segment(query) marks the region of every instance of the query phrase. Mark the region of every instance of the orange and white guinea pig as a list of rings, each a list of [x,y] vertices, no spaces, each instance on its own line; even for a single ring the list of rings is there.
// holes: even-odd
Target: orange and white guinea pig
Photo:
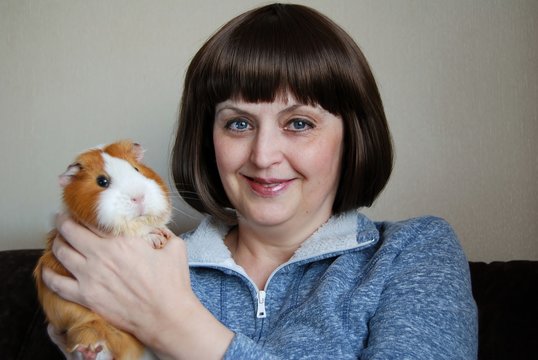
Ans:
[[[101,232],[115,236],[125,235],[141,237],[150,242],[154,248],[162,248],[171,234],[165,227],[171,216],[171,204],[168,194],[168,188],[160,177],[152,170],[141,163],[144,151],[141,146],[130,141],[121,141],[89,150],[79,155],[76,159],[58,179],[63,189],[63,201],[67,212],[77,221],[85,226],[96,228]],[[106,322],[103,318],[84,307],[61,298],[47,288],[42,281],[42,268],[46,266],[58,273],[67,276],[72,276],[56,259],[51,250],[52,243],[58,232],[54,229],[48,236],[46,248],[34,271],[39,300],[43,308],[48,321],[60,332],[66,336],[66,346],[65,353],[71,353],[73,358],[106,360],[113,359],[117,360],[151,358],[140,343],[131,335],[116,328]]]

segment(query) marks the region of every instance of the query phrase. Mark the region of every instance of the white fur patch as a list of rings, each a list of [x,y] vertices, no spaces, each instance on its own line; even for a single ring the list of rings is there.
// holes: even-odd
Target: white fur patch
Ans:
[[[101,194],[97,210],[98,222],[102,225],[107,227],[112,231],[128,227],[128,223],[139,220],[145,217],[161,217],[167,211],[169,206],[166,197],[161,188],[154,180],[146,177],[136,170],[128,161],[103,153],[102,156],[104,160],[106,174],[109,178],[110,182],[109,186]]]

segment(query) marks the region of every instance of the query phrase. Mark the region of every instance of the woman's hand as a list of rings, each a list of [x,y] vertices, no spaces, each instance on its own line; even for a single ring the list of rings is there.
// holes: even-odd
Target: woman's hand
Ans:
[[[51,340],[58,348],[63,354],[67,360],[71,360],[73,358],[72,353],[67,352],[65,351],[66,347],[66,338],[64,334],[62,334],[55,329],[51,324],[48,324],[47,328],[47,332]]]
[[[129,237],[109,238],[100,236],[79,225],[66,215],[59,215],[57,219],[57,229],[63,237],[57,237],[53,244],[53,251],[58,260],[73,274],[74,278],[62,277],[50,271],[44,271],[44,281],[51,289],[67,300],[76,302],[93,310],[115,325],[135,334],[141,327],[151,326],[164,313],[177,308],[177,304],[193,295],[190,287],[186,251],[183,241],[175,237],[162,249],[156,250],[152,248],[151,243],[142,238]]]
[[[170,239],[162,249],[154,249],[147,239],[136,237],[124,237],[112,238],[97,234],[73,221],[69,216],[64,214],[57,217],[56,226],[62,236],[56,238],[53,244],[53,252],[58,259],[75,278],[61,276],[48,269],[44,269],[43,278],[46,285],[60,296],[89,308],[102,316],[115,326],[133,334],[159,354],[172,356],[177,349],[181,351],[177,355],[183,356],[187,350],[196,344],[187,342],[190,337],[207,338],[207,332],[218,331],[223,337],[223,346],[220,350],[222,355],[234,335],[219,323],[201,304],[191,290],[185,242],[172,234],[167,234]],[[208,326],[199,326],[202,319]]]

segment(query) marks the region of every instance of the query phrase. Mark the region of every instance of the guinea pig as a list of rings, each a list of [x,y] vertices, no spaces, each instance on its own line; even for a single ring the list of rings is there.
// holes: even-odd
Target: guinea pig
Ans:
[[[109,145],[91,149],[79,155],[76,159],[59,178],[59,182],[63,189],[63,202],[65,209],[74,220],[88,227],[113,236],[139,236],[150,242],[154,248],[162,248],[171,234],[165,225],[170,221],[172,205],[168,196],[168,189],[164,182],[153,170],[141,163],[144,152],[141,146],[130,141],[124,140]],[[38,297],[48,321],[58,331],[66,336],[66,347],[63,352],[72,353],[76,358],[105,360],[112,359],[120,360],[144,358],[148,356],[143,346],[133,336],[110,325],[103,318],[84,307],[61,298],[47,288],[42,281],[42,268],[45,266],[64,276],[72,276],[55,258],[51,249],[53,240],[60,234],[54,229],[49,234],[44,252],[40,258],[34,271]]]

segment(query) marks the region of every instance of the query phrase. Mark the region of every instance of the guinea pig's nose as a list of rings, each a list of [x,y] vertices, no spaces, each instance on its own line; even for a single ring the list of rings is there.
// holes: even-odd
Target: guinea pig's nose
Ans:
[[[144,200],[144,196],[145,198],[144,194],[140,194],[142,195],[133,196],[131,199],[132,202],[136,204],[141,204]]]

